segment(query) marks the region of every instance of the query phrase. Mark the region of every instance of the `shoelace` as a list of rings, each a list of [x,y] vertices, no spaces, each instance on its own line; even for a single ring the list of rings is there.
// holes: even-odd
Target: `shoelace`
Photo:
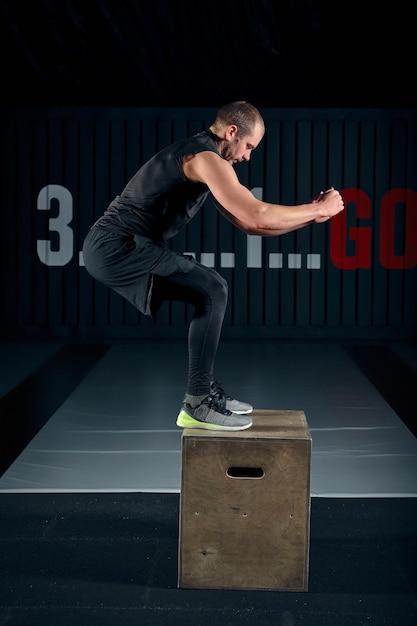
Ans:
[[[232,414],[226,407],[226,396],[217,389],[214,393],[211,393],[208,399],[208,403],[209,407],[216,411],[225,415]]]
[[[216,393],[220,393],[226,400],[229,399],[230,401],[231,397],[229,396],[227,396],[224,390],[219,381],[213,381],[211,388],[212,392]]]

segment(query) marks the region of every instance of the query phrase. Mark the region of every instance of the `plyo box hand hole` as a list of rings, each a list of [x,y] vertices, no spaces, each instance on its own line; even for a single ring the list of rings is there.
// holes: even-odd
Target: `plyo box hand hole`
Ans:
[[[265,471],[260,467],[237,467],[233,466],[228,468],[226,474],[229,478],[236,479],[262,479],[265,475]]]

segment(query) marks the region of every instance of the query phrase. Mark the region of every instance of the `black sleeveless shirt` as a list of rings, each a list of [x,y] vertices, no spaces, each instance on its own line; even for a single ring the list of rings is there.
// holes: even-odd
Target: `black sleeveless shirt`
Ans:
[[[215,140],[215,136],[211,131],[207,130],[185,139],[176,142],[164,148],[147,161],[136,173],[127,184],[121,194],[115,197],[102,217],[96,222],[95,226],[111,230],[118,230],[128,234],[138,235],[161,242],[172,238],[196,215],[210,191],[205,184],[190,182],[183,174],[183,160],[186,156],[205,151],[211,151],[219,154]]]

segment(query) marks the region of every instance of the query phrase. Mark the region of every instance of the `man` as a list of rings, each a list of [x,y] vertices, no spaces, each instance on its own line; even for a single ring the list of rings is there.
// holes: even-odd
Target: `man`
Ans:
[[[214,379],[214,364],[227,303],[228,289],[226,281],[218,272],[170,249],[166,243],[197,214],[210,192],[220,213],[242,231],[250,235],[278,236],[314,223],[323,223],[344,209],[343,201],[338,191],[332,188],[320,194],[316,200],[298,206],[285,206],[261,201],[240,183],[233,167],[236,162],[249,161],[252,152],[262,140],[265,130],[263,118],[257,108],[244,100],[222,106],[209,129],[169,145],[144,163],[89,231],[83,244],[84,266],[92,276],[131,302],[142,314],[154,316],[164,300],[182,301],[193,306],[194,311],[188,334],[188,379],[184,402],[176,422],[178,426],[233,431],[249,428],[253,423],[248,414],[254,409],[251,405],[231,398]]]

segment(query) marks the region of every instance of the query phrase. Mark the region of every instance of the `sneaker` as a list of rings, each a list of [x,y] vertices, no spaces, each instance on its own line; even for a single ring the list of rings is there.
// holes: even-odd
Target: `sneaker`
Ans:
[[[177,426],[184,428],[197,428],[213,430],[234,431],[239,431],[249,428],[252,424],[252,419],[245,417],[240,417],[226,408],[226,401],[225,396],[219,393],[214,393],[204,399],[202,403],[197,407],[193,409],[189,404],[184,403],[176,422]]]
[[[226,408],[230,411],[236,414],[247,414],[253,412],[253,406],[247,403],[234,399],[227,395],[225,393],[219,381],[214,381],[211,385],[211,393],[218,393],[222,394],[225,398],[226,402]]]

